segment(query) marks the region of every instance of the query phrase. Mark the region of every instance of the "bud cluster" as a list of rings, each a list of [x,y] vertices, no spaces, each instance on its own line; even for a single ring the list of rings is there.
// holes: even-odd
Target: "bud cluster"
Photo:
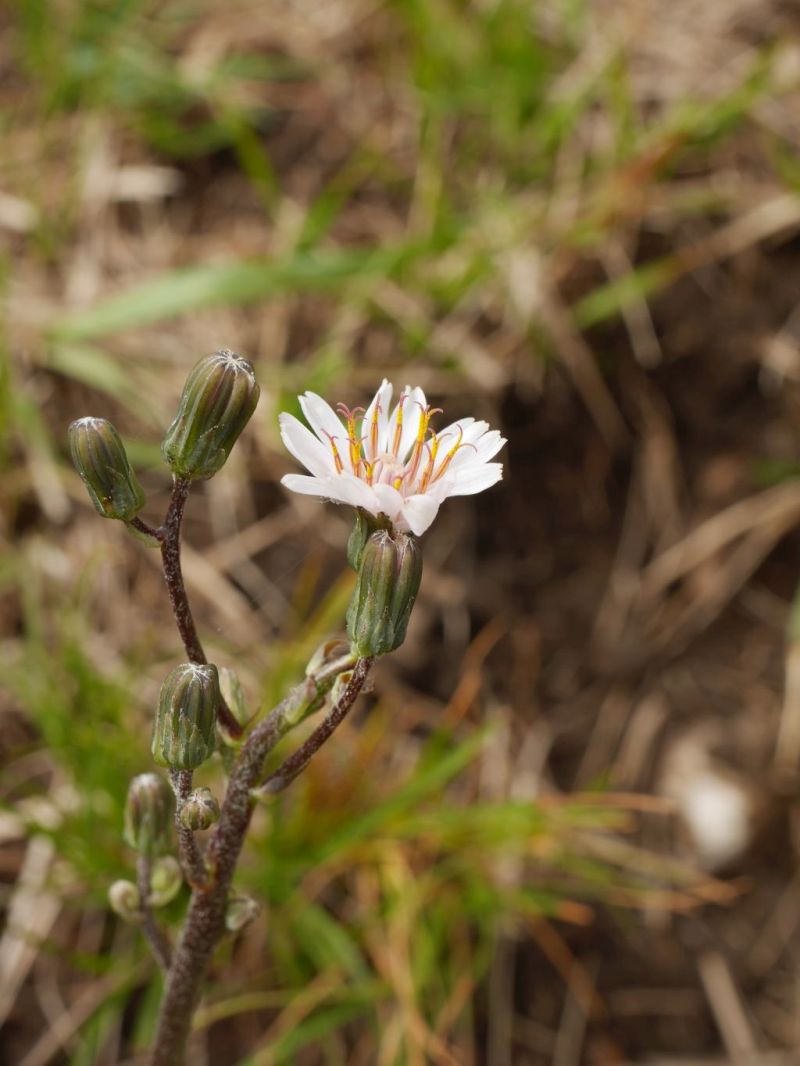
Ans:
[[[221,468],[256,407],[260,393],[251,362],[226,349],[201,359],[189,374],[182,393],[177,413],[162,442],[162,454],[175,475],[192,480],[209,478]],[[115,427],[104,418],[86,417],[72,422],[68,432],[71,458],[88,491],[96,510],[104,517],[131,523],[145,504],[145,495],[131,466],[121,439]]]

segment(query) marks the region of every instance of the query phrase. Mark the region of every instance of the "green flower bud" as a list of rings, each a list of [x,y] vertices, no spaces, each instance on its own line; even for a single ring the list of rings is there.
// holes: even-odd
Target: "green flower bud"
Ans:
[[[236,895],[229,898],[225,914],[225,927],[230,932],[238,932],[253,921],[260,914],[261,907],[255,900],[249,897]]]
[[[108,891],[108,901],[111,908],[117,915],[130,922],[138,922],[141,918],[141,900],[139,890],[135,884],[126,880],[117,880],[110,887]]]
[[[172,856],[164,856],[153,865],[150,877],[150,891],[148,902],[151,906],[156,908],[166,906],[176,897],[183,883],[183,874],[179,862]]]
[[[358,572],[360,566],[362,554],[366,543],[372,534],[382,529],[392,531],[391,525],[384,516],[376,516],[362,508],[357,508],[354,525],[349,537],[346,552],[347,562],[353,570]]]
[[[122,440],[112,424],[103,418],[86,417],[75,421],[70,425],[68,433],[71,458],[87,489],[94,506],[101,516],[126,521],[132,520],[145,504],[145,495],[128,460]]]
[[[227,460],[230,451],[255,410],[260,392],[251,363],[226,348],[200,360],[189,375],[183,389],[177,414],[162,443],[162,455],[176,476],[192,480],[211,478]]]
[[[422,571],[422,553],[417,539],[409,534],[381,530],[370,536],[363,550],[356,583],[347,613],[347,632],[354,653],[363,657],[381,655],[395,650],[404,640],[408,622],[420,584]]]
[[[186,828],[192,830],[205,830],[209,828],[218,820],[220,812],[219,804],[208,787],[194,789],[181,808],[179,815],[180,822]]]
[[[173,793],[169,785],[155,773],[145,773],[134,777],[129,786],[125,810],[124,835],[125,842],[142,854],[152,856],[164,851],[169,845],[173,818]]]
[[[152,754],[157,764],[175,769],[194,769],[207,760],[215,749],[215,725],[220,696],[217,667],[184,662],[170,673],[162,686],[152,735]]]

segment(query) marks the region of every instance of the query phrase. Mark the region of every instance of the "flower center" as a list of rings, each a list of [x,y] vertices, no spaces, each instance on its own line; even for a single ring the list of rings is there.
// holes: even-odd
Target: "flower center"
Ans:
[[[405,393],[400,396],[396,410],[390,424],[381,433],[380,418],[382,411],[377,402],[367,421],[363,407],[349,408],[340,402],[336,408],[347,436],[347,454],[352,474],[369,484],[390,484],[405,496],[424,492],[444,475],[460,448],[473,445],[462,442],[463,430],[457,426],[457,440],[440,459],[440,446],[448,435],[438,436],[430,427],[432,416],[443,413],[441,409],[428,406],[422,408],[416,434],[412,443],[401,450],[404,421],[404,406],[409,394]],[[327,434],[337,475],[345,472],[345,449],[340,447],[343,438]]]

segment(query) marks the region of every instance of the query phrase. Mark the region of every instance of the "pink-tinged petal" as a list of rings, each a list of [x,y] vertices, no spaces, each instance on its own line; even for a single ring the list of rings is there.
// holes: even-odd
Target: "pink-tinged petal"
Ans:
[[[387,484],[377,484],[372,486],[372,490],[377,500],[381,512],[385,514],[393,521],[401,512],[404,502],[401,493],[392,486]]]
[[[365,456],[372,461],[378,453],[385,450],[386,428],[388,424],[388,415],[394,386],[384,378],[372,401],[365,412],[362,423],[361,432]],[[377,407],[378,413],[377,423],[378,427],[378,438],[377,447],[373,450],[371,442],[372,417]]]
[[[331,437],[336,438],[338,447],[341,455],[347,436],[347,432],[341,421],[327,402],[313,392],[307,392],[298,398],[303,412],[311,428],[319,439],[326,447],[330,447],[329,441]]]
[[[332,476],[335,472],[333,453],[293,415],[283,412],[279,417],[281,437],[288,451],[314,475],[318,477]]]
[[[434,496],[423,494],[418,494],[405,499],[402,510],[402,520],[411,532],[418,536],[422,535],[429,527],[437,515],[440,503]]]
[[[489,463],[455,472],[453,483],[449,491],[450,496],[475,494],[490,487],[502,479],[502,463]]]

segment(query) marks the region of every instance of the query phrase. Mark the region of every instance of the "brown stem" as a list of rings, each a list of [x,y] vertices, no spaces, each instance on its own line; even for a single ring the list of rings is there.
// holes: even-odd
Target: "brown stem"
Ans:
[[[173,488],[169,506],[164,523],[159,532],[161,543],[162,565],[175,620],[189,661],[202,664],[208,662],[197,632],[183,581],[180,553],[180,536],[183,514],[190,487],[189,480],[174,476]],[[244,731],[223,699],[219,707],[218,716],[225,730],[233,737],[240,737]]]
[[[203,977],[213,949],[223,931],[228,894],[233,875],[254,808],[253,792],[261,776],[264,759],[281,735],[281,723],[286,723],[286,709],[294,699],[291,693],[270,715],[255,728],[246,742],[232,771],[220,818],[209,845],[207,855],[211,876],[206,890],[195,890],[167,980],[165,995],[161,1007],[151,1066],[182,1066],[193,1013],[200,996]],[[337,721],[342,720],[362,689],[372,664],[372,658],[357,659],[350,681],[333,710],[341,709]]]
[[[152,539],[158,541],[162,539],[161,531],[150,525],[137,516],[128,521],[128,525],[139,532]]]
[[[266,794],[275,794],[284,790],[305,768],[315,753],[322,747],[349,712],[365,680],[373,660],[369,657],[358,660],[350,682],[339,701],[332,707],[328,714],[301,746],[290,756],[263,782],[260,791]],[[359,670],[363,675],[351,698],[347,699]]]
[[[181,863],[185,877],[192,888],[203,888],[208,880],[207,867],[192,830],[185,827],[180,820],[180,810],[191,794],[193,776],[191,770],[170,770],[169,774],[176,800],[175,820]]]
[[[149,903],[152,862],[149,856],[140,854],[137,859],[137,881],[140,897],[140,911],[142,919],[142,929],[150,945],[152,951],[159,965],[164,972],[168,972],[171,961],[171,947],[164,932],[155,919],[152,909]]]

